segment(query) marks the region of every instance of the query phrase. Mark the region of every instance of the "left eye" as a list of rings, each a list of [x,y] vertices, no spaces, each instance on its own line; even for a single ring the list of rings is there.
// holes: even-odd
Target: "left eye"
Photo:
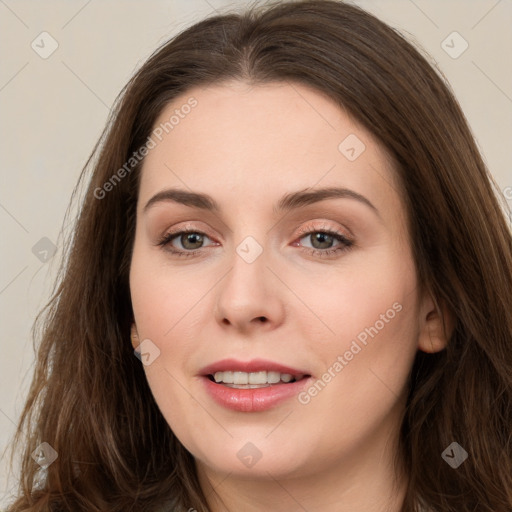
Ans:
[[[310,239],[311,243],[311,247],[314,249],[329,249],[333,247],[333,243],[336,241],[341,242],[346,240],[339,235],[336,235],[332,233],[319,231],[314,231],[316,232],[311,232],[305,236],[303,236],[300,240],[306,239]]]

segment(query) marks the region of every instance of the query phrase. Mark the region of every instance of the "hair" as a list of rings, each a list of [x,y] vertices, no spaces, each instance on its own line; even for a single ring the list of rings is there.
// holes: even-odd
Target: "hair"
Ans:
[[[405,466],[409,481],[401,512],[414,512],[424,509],[447,512],[503,512],[512,510],[512,239],[494,183],[484,163],[462,111],[441,73],[396,30],[356,6],[331,0],[278,2],[245,11],[212,16],[190,27],[157,49],[123,88],[111,112],[107,126],[88,159],[72,198],[76,197],[79,185],[87,184],[50,301],[36,319],[32,333],[38,344],[34,375],[13,444],[21,448],[19,490],[8,511],[125,511],[187,510],[208,511],[207,501],[198,482],[194,459],[175,436],[157,406],[129,339],[133,317],[128,280],[136,216],[135,212],[142,159],[100,199],[98,192],[147,140],[163,107],[192,87],[239,80],[255,85],[276,82],[300,83],[326,95],[374,135],[392,156],[403,196],[419,285],[448,309],[455,322],[446,350],[433,354],[418,352],[410,373],[407,402],[400,431],[399,458]],[[455,440],[470,456],[457,470],[450,467],[440,455]],[[41,472],[30,454],[45,441],[58,453],[58,458]]]

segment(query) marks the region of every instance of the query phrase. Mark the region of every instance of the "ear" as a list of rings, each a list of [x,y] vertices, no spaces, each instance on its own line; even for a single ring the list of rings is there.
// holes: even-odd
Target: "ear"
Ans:
[[[135,348],[140,344],[137,329],[135,323],[132,323],[131,328],[131,341],[133,348]]]
[[[452,314],[444,303],[437,304],[433,299],[431,294],[426,293],[420,308],[419,328],[420,327],[418,342],[418,349],[427,353],[436,353],[445,349],[453,332],[455,322]]]

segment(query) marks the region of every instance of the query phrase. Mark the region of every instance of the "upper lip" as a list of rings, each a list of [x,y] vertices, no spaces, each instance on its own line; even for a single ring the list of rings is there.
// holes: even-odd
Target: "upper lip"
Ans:
[[[283,365],[272,361],[261,359],[254,359],[247,361],[241,361],[233,359],[223,359],[207,366],[200,370],[200,374],[205,376],[215,374],[216,372],[229,371],[237,371],[251,373],[251,372],[268,371],[274,371],[283,374],[289,374],[293,376],[306,375],[310,375],[307,371]]]

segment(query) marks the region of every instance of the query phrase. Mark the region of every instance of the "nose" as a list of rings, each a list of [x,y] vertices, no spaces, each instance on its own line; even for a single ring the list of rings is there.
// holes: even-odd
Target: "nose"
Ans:
[[[263,250],[257,259],[251,262],[247,261],[237,253],[233,254],[231,269],[221,281],[218,286],[214,313],[217,321],[225,328],[229,327],[240,332],[248,333],[254,330],[272,330],[283,323],[285,315],[283,284],[267,266],[269,262],[267,250]]]

